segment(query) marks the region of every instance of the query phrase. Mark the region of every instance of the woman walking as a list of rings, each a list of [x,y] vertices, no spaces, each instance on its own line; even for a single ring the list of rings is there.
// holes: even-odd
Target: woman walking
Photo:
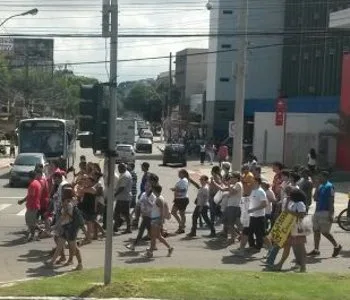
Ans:
[[[317,159],[316,150],[313,148],[311,148],[309,152],[307,157],[308,159],[308,168],[311,173],[314,174],[316,170]]]
[[[153,187],[153,192],[156,197],[156,199],[152,206],[151,217],[151,244],[145,255],[148,259],[153,257],[153,251],[157,249],[156,246],[156,241],[158,240],[168,248],[168,258],[172,255],[174,248],[170,246],[166,240],[161,233],[165,217],[164,214],[165,208],[164,199],[162,195],[161,196],[162,188],[159,184]]]

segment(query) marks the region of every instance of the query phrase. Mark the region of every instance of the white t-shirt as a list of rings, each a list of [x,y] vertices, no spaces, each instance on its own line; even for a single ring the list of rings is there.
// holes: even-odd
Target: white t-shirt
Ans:
[[[177,182],[175,186],[176,192],[176,198],[188,198],[188,179],[186,178],[182,178]]]
[[[268,203],[267,202],[267,199],[265,191],[260,187],[258,188],[253,190],[250,195],[249,205],[249,209],[253,209],[258,207],[264,202]],[[251,213],[250,214],[251,217],[264,217],[265,215],[265,208],[261,208],[263,209],[260,209]]]
[[[209,186],[207,185],[204,186],[198,189],[197,196],[197,206],[202,206],[200,207],[209,206]]]
[[[272,212],[272,202],[270,201],[275,201],[275,196],[274,192],[270,189],[269,189],[265,191],[268,202],[267,207],[265,209],[265,213],[266,215],[270,215]]]
[[[249,227],[250,217],[248,212],[250,200],[249,197],[242,197],[242,200],[240,205],[241,211],[241,215],[240,219],[241,223],[244,228],[248,228]]]
[[[310,154],[308,154],[308,165],[313,166],[317,165],[316,164],[316,160],[312,158]]]
[[[243,194],[243,186],[241,182],[238,182],[233,185],[230,185],[230,187],[235,189],[236,191],[236,193],[232,194],[228,194],[227,199],[227,207],[240,207],[240,204],[242,200]]]
[[[153,206],[156,199],[155,195],[152,193],[148,196],[146,192],[145,192],[141,195],[140,199],[139,203],[140,203],[141,214],[144,216],[146,216],[151,217]]]
[[[294,202],[290,201],[288,205],[288,210],[293,211],[291,212],[306,213],[306,207],[304,203],[300,201],[301,202]],[[297,221],[294,225],[291,231],[291,235],[294,236],[301,236],[306,235],[303,233],[299,233],[298,230],[299,225],[300,221],[298,219]]]

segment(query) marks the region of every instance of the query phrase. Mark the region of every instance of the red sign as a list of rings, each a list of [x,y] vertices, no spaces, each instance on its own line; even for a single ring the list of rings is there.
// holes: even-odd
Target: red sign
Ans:
[[[278,98],[276,102],[275,119],[275,125],[278,126],[283,126],[285,120],[286,106],[286,100],[283,98]]]

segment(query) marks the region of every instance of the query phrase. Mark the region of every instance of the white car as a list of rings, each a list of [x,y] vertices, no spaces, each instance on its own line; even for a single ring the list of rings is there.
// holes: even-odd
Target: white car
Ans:
[[[133,146],[132,145],[124,144],[118,144],[116,147],[116,163],[128,163],[135,162],[135,151]]]
[[[140,134],[140,138],[145,138],[150,139],[153,143],[153,135],[152,131],[148,130],[142,130]]]

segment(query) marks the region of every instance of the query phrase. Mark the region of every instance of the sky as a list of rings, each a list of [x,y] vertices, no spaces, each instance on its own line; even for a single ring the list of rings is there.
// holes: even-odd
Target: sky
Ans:
[[[0,34],[97,34],[101,34],[102,28],[102,0],[0,0],[0,21],[14,14],[23,12],[35,7],[39,9],[39,13],[35,16],[18,17],[10,20],[0,29]],[[119,34],[207,34],[209,29],[209,11],[205,8],[206,0],[119,0]],[[166,38],[146,38],[118,38],[118,60],[125,60],[152,57],[163,57],[180,50],[191,47],[196,48],[208,48],[208,37]],[[55,38],[54,54],[55,64],[101,61],[109,60],[109,40],[98,38]],[[118,62],[118,82],[148,78],[155,78],[159,73],[169,70],[169,58],[151,60]],[[78,75],[95,77],[102,81],[107,81],[109,69],[109,65],[104,63],[94,64],[73,65],[69,67]]]

